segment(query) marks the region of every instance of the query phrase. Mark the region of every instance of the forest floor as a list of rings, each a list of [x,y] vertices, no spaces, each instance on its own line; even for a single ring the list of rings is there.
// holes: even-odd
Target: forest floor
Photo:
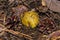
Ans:
[[[40,5],[39,7],[38,5],[36,7],[34,6],[33,7],[31,6],[32,3],[31,4],[29,0],[25,2],[25,1],[19,1],[19,0],[15,0],[15,1],[14,0],[0,0],[0,40],[47,40],[47,36],[49,36],[49,34],[51,34],[53,32],[58,30],[60,30],[60,13],[55,12],[48,9],[47,7],[44,7]],[[40,22],[39,25],[37,25],[37,27],[33,29],[32,28],[28,28],[24,26],[21,22],[19,17],[20,17],[19,14],[25,11],[28,10],[29,12],[30,10],[34,9],[34,7],[36,12],[38,12],[40,18]],[[21,6],[21,8],[20,7],[17,7],[18,5],[23,5],[23,6]],[[25,6],[26,9],[22,9],[22,7],[24,7]],[[29,6],[28,4],[30,4]],[[20,11],[22,11],[20,12]],[[29,3],[28,3],[29,2]],[[24,4],[23,4],[24,3]],[[36,5],[36,4],[35,5]],[[21,10],[20,9],[21,9]],[[15,20],[15,21],[14,21]]]

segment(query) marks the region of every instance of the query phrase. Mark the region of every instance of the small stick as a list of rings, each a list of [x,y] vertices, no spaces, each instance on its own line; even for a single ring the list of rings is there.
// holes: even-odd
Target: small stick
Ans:
[[[32,37],[28,35],[15,31],[6,29],[5,31],[6,31],[15,35],[18,35],[20,37],[21,36],[26,38],[30,40],[32,40]]]

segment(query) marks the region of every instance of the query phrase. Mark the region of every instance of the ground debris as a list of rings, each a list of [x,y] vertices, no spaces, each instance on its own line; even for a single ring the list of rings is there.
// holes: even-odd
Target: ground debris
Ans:
[[[55,12],[47,8],[47,6],[42,6],[41,2],[43,1],[37,0],[26,0],[28,1],[24,0],[0,0],[0,37],[1,39],[0,40],[46,40],[48,36],[48,35],[57,30],[60,30],[60,13]],[[20,15],[21,16],[24,14],[24,12],[31,11],[32,10],[38,13],[39,17],[39,24],[35,27],[37,28],[29,28],[31,27],[28,28],[21,23]],[[5,29],[4,30],[4,28],[5,28]],[[21,15],[21,14],[22,14],[22,15]]]

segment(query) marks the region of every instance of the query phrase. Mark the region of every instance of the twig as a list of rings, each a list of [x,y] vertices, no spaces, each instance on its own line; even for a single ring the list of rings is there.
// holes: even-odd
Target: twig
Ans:
[[[0,24],[2,26],[0,27],[1,29],[0,28],[1,32],[0,34],[2,35],[6,32],[8,32],[12,34],[16,35],[20,37],[24,37],[30,40],[34,40],[31,38],[34,38],[30,36],[26,34],[25,34],[15,31],[7,29],[4,25]]]
[[[30,40],[32,40],[32,37],[28,35],[15,31],[7,29],[4,31],[6,31],[15,35],[19,36],[20,37],[24,37]]]

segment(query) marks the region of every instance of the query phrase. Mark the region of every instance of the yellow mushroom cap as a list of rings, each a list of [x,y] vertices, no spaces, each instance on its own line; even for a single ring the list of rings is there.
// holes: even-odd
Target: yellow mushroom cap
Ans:
[[[35,28],[38,24],[39,22],[39,17],[37,12],[33,11],[30,11],[26,12],[21,16],[22,24],[26,26],[27,27]]]

